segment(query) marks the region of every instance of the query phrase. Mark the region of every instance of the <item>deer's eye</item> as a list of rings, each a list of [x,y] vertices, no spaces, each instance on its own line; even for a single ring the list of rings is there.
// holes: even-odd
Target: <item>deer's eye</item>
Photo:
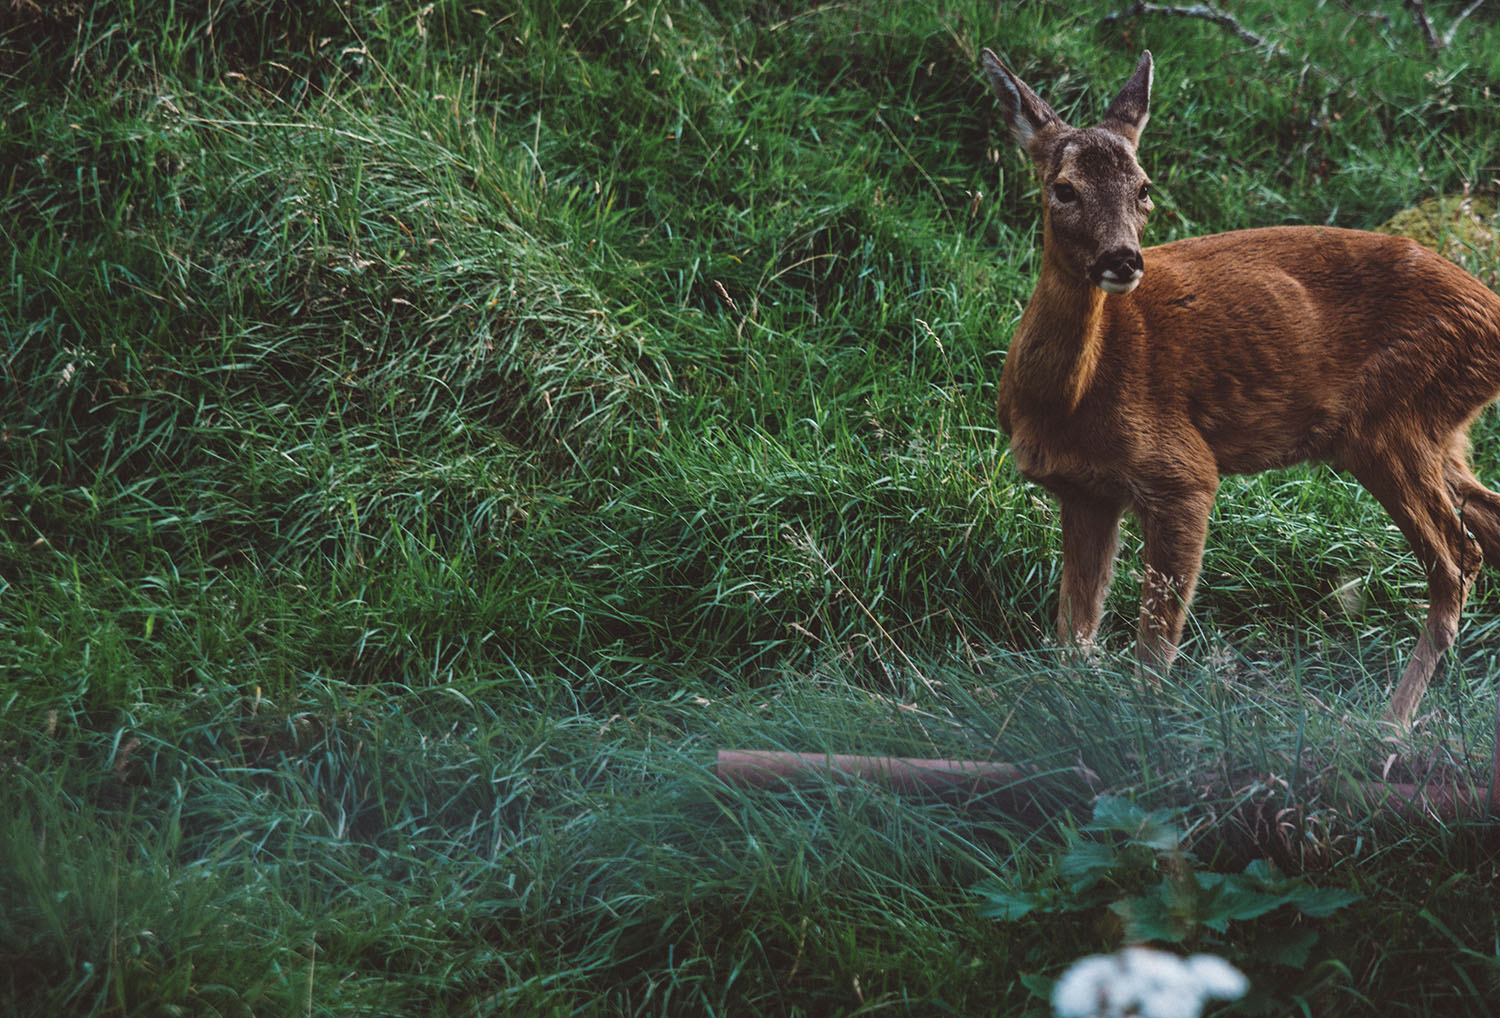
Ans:
[[[1054,197],[1058,202],[1065,203],[1071,203],[1078,200],[1078,194],[1075,188],[1070,184],[1063,182],[1058,182],[1053,185],[1053,193]]]
[[[1147,203],[1150,199],[1150,186],[1144,183],[1140,188],[1138,196],[1138,200],[1142,203]]]

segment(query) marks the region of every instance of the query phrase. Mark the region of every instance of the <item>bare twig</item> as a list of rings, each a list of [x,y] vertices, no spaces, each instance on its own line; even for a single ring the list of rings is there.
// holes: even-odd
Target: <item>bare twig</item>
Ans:
[[[1113,22],[1126,18],[1153,15],[1190,18],[1205,20],[1225,29],[1244,42],[1273,55],[1290,56],[1289,51],[1279,43],[1266,38],[1247,28],[1232,15],[1210,4],[1204,3],[1188,5],[1167,5],[1143,2],[1137,2],[1126,8],[1104,16],[1103,21]],[[1305,73],[1310,72],[1326,82],[1336,82],[1335,77],[1318,65],[1304,58],[1302,64]]]
[[[771,750],[717,750],[716,774],[727,783],[750,787],[781,787],[808,776],[884,784],[901,792],[952,790],[978,794],[1006,788],[1018,793],[1025,784],[1040,786],[1050,782],[1057,784],[1070,779],[1090,789],[1099,787],[1098,776],[1084,767],[1051,771],[1023,764],[968,760],[924,759],[881,756],[805,753]]]
[[[782,789],[807,779],[883,785],[900,793],[944,793],[1020,812],[1045,811],[1048,800],[1067,792],[1098,794],[1107,791],[1097,774],[1083,766],[1044,770],[1027,763],[810,753],[770,750],[718,749],[714,771],[723,783],[747,788]],[[1354,809],[1411,823],[1451,823],[1486,818],[1494,803],[1489,791],[1458,775],[1432,775],[1420,782],[1356,781],[1342,790],[1340,812]],[[1212,789],[1209,796],[1240,798],[1235,810],[1246,821],[1258,847],[1277,849],[1276,833],[1296,824],[1296,810],[1279,809],[1271,824],[1265,822],[1266,803],[1224,789]]]
[[[1280,47],[1245,27],[1233,16],[1209,4],[1197,4],[1182,6],[1138,2],[1125,9],[1105,16],[1104,21],[1111,22],[1122,18],[1146,15],[1159,15],[1196,18],[1207,20],[1230,31],[1241,40],[1253,46],[1276,50]]]
[[[1433,53],[1437,53],[1443,46],[1442,41],[1437,37],[1426,11],[1425,0],[1404,0],[1404,4],[1412,13],[1413,17],[1423,34],[1429,48]]]
[[[1445,47],[1451,45],[1459,27],[1465,19],[1483,4],[1486,0],[1473,0],[1454,20],[1442,37],[1442,43]]]
[[[1483,5],[1484,0],[1474,0],[1457,15],[1446,32],[1439,37],[1427,13],[1425,0],[1404,0],[1404,6],[1411,11],[1414,19],[1422,33],[1430,51],[1434,54],[1451,45],[1461,24],[1476,10]]]
[[[1365,20],[1378,23],[1383,26],[1390,26],[1391,16],[1383,12],[1372,10],[1363,10],[1355,8],[1348,0],[1337,0],[1340,7],[1349,14]]]

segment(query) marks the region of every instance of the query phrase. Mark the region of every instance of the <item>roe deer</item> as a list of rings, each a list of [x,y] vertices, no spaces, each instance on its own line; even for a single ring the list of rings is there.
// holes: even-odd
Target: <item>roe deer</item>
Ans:
[[[998,415],[1021,473],[1053,492],[1060,505],[1063,559],[1058,626],[1061,639],[1087,645],[1096,633],[1113,567],[1122,512],[1130,508],[1142,522],[1145,568],[1136,655],[1143,674],[1163,674],[1172,664],[1199,573],[1210,512],[1221,475],[1259,472],[1311,459],[1328,462],[1356,477],[1389,512],[1425,569],[1431,598],[1426,625],[1389,705],[1390,720],[1407,727],[1442,656],[1454,643],[1461,610],[1482,558],[1500,567],[1500,496],[1480,485],[1467,462],[1469,424],[1500,392],[1500,297],[1447,260],[1405,238],[1319,226],[1263,228],[1185,239],[1141,250],[1140,238],[1153,202],[1135,148],[1148,118],[1153,63],[1147,51],[1096,129],[1073,129],[988,49],[982,60],[1011,133],[1035,163],[1042,189],[1043,252],[1041,274],[1009,348],[999,387]]]

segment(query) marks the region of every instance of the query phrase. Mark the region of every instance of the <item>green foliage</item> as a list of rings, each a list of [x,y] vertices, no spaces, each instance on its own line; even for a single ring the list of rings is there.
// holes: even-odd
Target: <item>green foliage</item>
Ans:
[[[1287,877],[1265,858],[1251,860],[1240,873],[1209,870],[1186,844],[1188,835],[1181,808],[1148,811],[1125,799],[1100,795],[1089,824],[1064,834],[1064,847],[1046,869],[1029,881],[999,880],[977,886],[980,914],[1002,922],[1015,922],[1033,914],[1096,913],[1105,908],[1118,920],[1124,943],[1175,945],[1221,955],[1246,972],[1261,973],[1270,965],[1301,970],[1309,967],[1320,932],[1305,920],[1326,918],[1362,899],[1358,892],[1340,888],[1317,888],[1304,877]],[[1252,1012],[1268,1010],[1272,1003],[1263,989],[1241,1005]],[[1038,979],[1030,985],[1044,999],[1050,991],[1050,982]],[[1313,969],[1326,979],[1328,971]]]
[[[1319,798],[1368,766],[1392,670],[1414,643],[1422,576],[1378,506],[1349,480],[1315,467],[1224,483],[1182,672],[1161,691],[1139,690],[1128,671],[1137,540],[1128,535],[1099,662],[1062,668],[1047,648],[1059,568],[1052,508],[1011,469],[990,408],[1005,348],[1037,267],[1034,182],[997,122],[975,55],[992,45],[1068,116],[1094,118],[1144,45],[1158,57],[1157,98],[1142,154],[1160,196],[1151,239],[1290,220],[1372,227],[1429,195],[1487,191],[1500,171],[1500,25],[1481,7],[1438,54],[1429,53],[1402,5],[1243,2],[1234,15],[1276,47],[1257,50],[1202,19],[1106,18],[1117,4],[506,3],[70,2],[8,6],[0,56],[0,854],[0,1010],[8,1014],[328,1014],[1025,1013],[1038,986],[1078,954],[1116,947],[1127,920],[1271,960],[1287,929],[1318,931],[1314,954],[1347,965],[1347,979],[1262,973],[1264,999],[1329,1013],[1480,1013],[1496,993],[1489,857],[1464,829],[1394,833]],[[724,790],[705,765],[722,745],[1026,761],[1055,776],[1088,766],[1155,826],[1070,832],[1088,793],[1071,777],[1032,790],[1032,818],[820,782],[781,793]],[[1428,697],[1431,752],[1477,773],[1490,746],[1495,592],[1476,590],[1449,679]],[[1286,878],[1244,859],[1241,806],[1337,817],[1278,853]],[[1172,878],[1166,836],[1241,844]],[[1474,429],[1479,473],[1495,474],[1500,443],[1490,414]],[[1021,909],[1010,925],[977,914],[969,887]],[[1318,918],[1314,887],[1360,900]],[[1472,268],[1493,283],[1498,262],[1476,250]]]

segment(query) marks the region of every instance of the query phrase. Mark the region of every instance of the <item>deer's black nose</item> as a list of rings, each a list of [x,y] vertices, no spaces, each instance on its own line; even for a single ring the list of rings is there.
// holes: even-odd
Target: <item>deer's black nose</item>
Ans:
[[[1144,268],[1140,249],[1132,247],[1122,247],[1110,251],[1099,257],[1091,267],[1090,276],[1095,285],[1111,293],[1124,293],[1134,288],[1143,273]]]

